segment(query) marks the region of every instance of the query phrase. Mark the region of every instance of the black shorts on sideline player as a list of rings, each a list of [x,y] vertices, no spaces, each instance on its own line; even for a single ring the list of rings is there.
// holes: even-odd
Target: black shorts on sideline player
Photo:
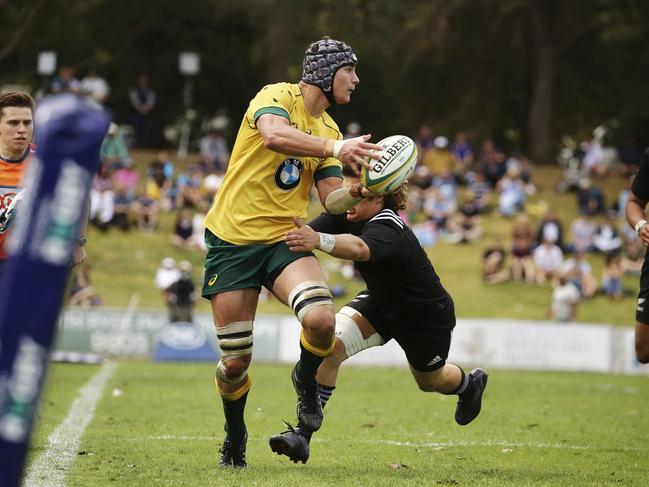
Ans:
[[[649,262],[647,253],[645,253],[645,259],[642,267],[640,279],[640,289],[639,291],[636,309],[636,321],[649,325]]]
[[[368,289],[359,293],[356,298],[345,304],[360,313],[367,319],[386,342],[394,338],[405,353],[409,363],[415,370],[422,372],[428,372],[444,367],[448,355],[453,329],[456,323],[453,300],[449,296],[432,304],[433,308],[428,316],[423,316],[415,318],[405,318],[401,321],[390,320],[385,317],[373,301]]]

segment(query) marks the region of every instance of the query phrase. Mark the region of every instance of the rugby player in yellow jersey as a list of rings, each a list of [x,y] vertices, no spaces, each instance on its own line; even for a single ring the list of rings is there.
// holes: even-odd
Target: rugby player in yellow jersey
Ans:
[[[294,228],[293,218],[298,214],[306,218],[310,190],[315,183],[321,204],[331,213],[342,213],[356,204],[368,191],[360,186],[342,187],[342,162],[358,171],[368,158],[376,159],[382,147],[368,142],[370,135],[344,140],[337,125],[325,111],[331,104],[347,104],[360,81],[356,73],[357,58],[350,46],[340,41],[324,38],[310,45],[305,54],[302,79],[298,84],[280,83],[265,86],[252,100],[242,120],[224,181],[205,220],[207,251],[202,295],[210,300],[221,354],[216,370],[215,383],[223,403],[227,435],[221,448],[220,466],[245,467],[247,432],[244,420],[244,411],[251,380],[247,372],[252,357],[253,339],[253,324],[261,286],[265,286],[282,302],[292,308],[301,324],[300,358],[292,372],[291,378],[297,394],[298,426],[314,431],[320,428],[323,417],[315,376],[319,364],[332,350],[334,343],[335,313],[331,293],[317,259],[311,252],[292,253],[283,241],[284,234]]]

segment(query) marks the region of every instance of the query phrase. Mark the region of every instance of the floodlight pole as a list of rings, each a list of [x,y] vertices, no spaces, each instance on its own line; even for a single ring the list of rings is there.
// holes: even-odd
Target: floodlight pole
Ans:
[[[183,92],[183,96],[184,114],[180,137],[178,150],[177,154],[179,158],[184,159],[187,157],[191,130],[191,122],[195,117],[195,113],[192,108],[193,88],[193,77],[197,75],[200,71],[200,57],[197,53],[191,52],[181,52],[179,58],[179,72],[185,76],[185,80]]]

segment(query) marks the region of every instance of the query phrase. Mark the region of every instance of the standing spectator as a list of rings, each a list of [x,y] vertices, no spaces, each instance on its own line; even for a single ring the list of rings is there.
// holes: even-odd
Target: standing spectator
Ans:
[[[168,287],[165,294],[169,311],[169,318],[170,322],[193,322],[193,310],[197,297],[196,298],[195,287],[191,276],[192,266],[188,261],[184,260],[177,265],[180,272],[180,277]]]
[[[495,188],[500,180],[506,173],[506,168],[504,155],[501,151],[489,137],[483,143],[479,156],[477,166],[477,170],[482,172],[488,184],[493,188]]]
[[[66,93],[79,93],[81,88],[81,83],[75,76],[75,72],[73,67],[69,65],[61,65],[56,76],[53,78],[50,89],[53,94]]]
[[[418,162],[421,163],[426,152],[432,147],[433,143],[432,128],[428,125],[423,125],[419,128],[415,142],[417,148],[418,156]]]
[[[110,170],[114,171],[121,167],[126,159],[129,157],[128,149],[120,129],[116,123],[110,123],[107,134],[103,140],[100,149],[100,159],[101,163],[107,165]]]
[[[560,322],[571,322],[576,319],[577,309],[581,299],[580,293],[576,286],[563,275],[559,275],[557,285],[554,289],[552,295],[551,312],[553,320]]]
[[[165,257],[161,262],[160,266],[157,270],[155,276],[155,285],[157,289],[164,293],[172,283],[176,281],[180,276],[180,272],[176,265],[176,263],[174,259],[170,257]]]
[[[156,93],[150,86],[149,74],[141,73],[137,76],[136,84],[129,92],[129,98],[131,105],[134,110],[133,119],[133,125],[135,133],[135,142],[138,147],[148,147],[150,143],[149,138],[150,134],[151,112],[154,108],[156,103]]]
[[[533,253],[533,259],[535,270],[535,279],[538,284],[543,284],[548,280],[553,281],[558,277],[563,261],[563,252],[558,246],[549,241],[545,240],[542,244],[535,249]]]
[[[470,171],[473,163],[474,157],[473,149],[471,145],[468,141],[465,133],[460,131],[455,134],[454,142],[451,147],[451,152],[455,162],[455,167],[454,171],[459,183],[464,183],[466,178],[466,174]]]
[[[200,154],[202,163],[203,163],[205,172],[224,172],[226,171],[230,155],[226,141],[218,129],[212,128],[200,141]]]
[[[452,175],[454,170],[455,164],[453,156],[448,147],[449,140],[443,136],[439,136],[434,139],[432,148],[431,146],[422,157],[422,165],[427,167],[433,178],[434,178],[440,175]]]
[[[80,87],[81,93],[100,105],[104,105],[108,98],[110,92],[110,88],[106,80],[98,75],[95,67],[93,65],[90,69],[87,75],[81,80]]]
[[[527,215],[521,214],[516,219],[512,227],[512,255],[511,259],[512,275],[515,280],[519,281],[523,280],[530,282],[534,282],[534,264],[532,256],[533,248],[533,232]]]

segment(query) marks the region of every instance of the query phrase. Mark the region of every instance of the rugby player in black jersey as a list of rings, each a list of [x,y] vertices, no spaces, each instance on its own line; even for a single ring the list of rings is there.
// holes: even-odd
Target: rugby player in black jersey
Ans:
[[[645,210],[649,200],[649,148],[647,148],[641,160],[638,172],[633,180],[625,209],[625,214],[628,222],[633,228],[645,247],[649,247],[649,227],[647,223]],[[649,363],[649,261],[646,251],[640,278],[640,290],[638,296],[636,311],[635,336],[635,345],[637,360],[642,363]]]
[[[339,367],[344,360],[367,348],[381,345],[394,338],[405,353],[413,376],[420,390],[459,396],[455,413],[456,423],[466,425],[478,416],[488,375],[484,370],[477,368],[467,375],[459,366],[446,362],[451,340],[452,331],[456,323],[453,300],[441,283],[426,253],[409,227],[402,221],[397,212],[405,207],[405,185],[390,194],[368,196],[345,215],[322,214],[307,225],[296,219],[296,229],[287,233],[284,240],[291,251],[301,252],[319,249],[341,259],[352,260],[368,287],[336,314],[336,340],[333,352],[321,363],[317,376],[323,407],[333,392]],[[309,443],[312,432],[299,423],[296,429],[289,426],[289,430],[270,438],[271,449],[276,453],[287,455],[292,461],[305,463],[310,454]]]

